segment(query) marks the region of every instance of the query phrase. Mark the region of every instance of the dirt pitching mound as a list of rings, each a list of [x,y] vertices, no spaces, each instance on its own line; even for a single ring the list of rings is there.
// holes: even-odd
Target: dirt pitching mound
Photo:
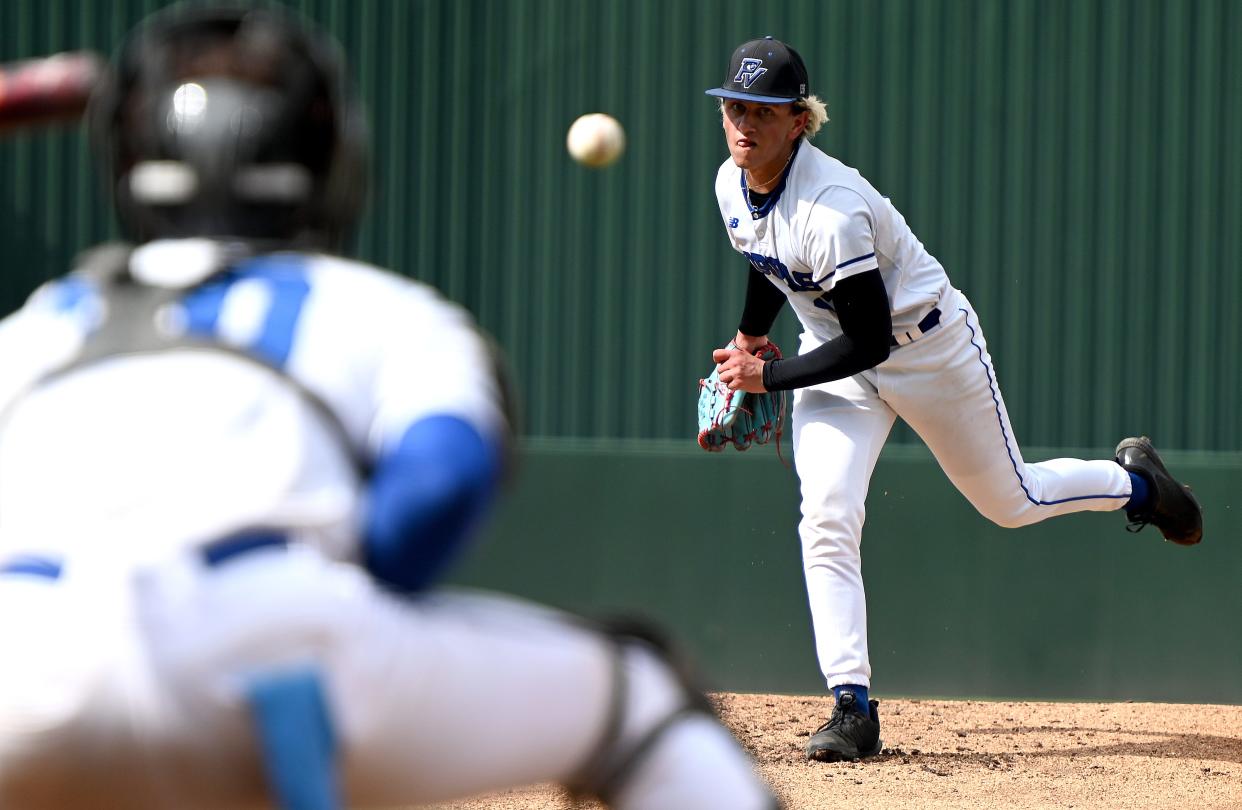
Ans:
[[[1242,706],[1123,703],[1043,703],[880,699],[883,753],[862,763],[806,763],[803,752],[808,736],[831,711],[830,698],[722,694],[713,696],[727,724],[757,760],[763,774],[791,810],[915,808],[1242,808]],[[438,810],[544,810],[575,807],[557,787],[541,786],[440,806]]]

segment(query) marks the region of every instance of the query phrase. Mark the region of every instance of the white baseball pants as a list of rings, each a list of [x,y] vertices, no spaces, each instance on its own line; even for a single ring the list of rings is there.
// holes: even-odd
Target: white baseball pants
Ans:
[[[447,593],[409,600],[383,593],[355,566],[327,561],[309,549],[269,549],[250,553],[215,569],[163,568],[123,577],[63,576],[59,581],[0,575],[0,805],[6,809],[268,807],[262,772],[239,687],[245,674],[305,661],[319,666],[342,757],[342,781],[350,806],[404,806],[442,801],[507,787],[567,780],[601,743],[613,695],[612,648],[606,638],[553,612],[516,600],[479,594]],[[772,797],[727,729],[704,714],[673,725],[619,790],[614,808],[770,808]],[[623,743],[640,739],[683,702],[682,690],[663,662],[644,649],[629,647],[625,657],[628,706],[619,732]]]
[[[829,686],[871,683],[860,547],[868,485],[881,449],[898,415],[924,440],[953,484],[983,516],[1003,527],[1018,527],[1070,512],[1117,510],[1130,498],[1131,484],[1127,472],[1113,461],[1058,459],[1032,464],[1023,460],[1008,417],[977,316],[964,295],[952,288],[940,304],[941,324],[912,343],[894,349],[886,362],[860,375],[796,391],[792,416],[795,463],[801,484],[802,514],[799,530],[819,664]]]

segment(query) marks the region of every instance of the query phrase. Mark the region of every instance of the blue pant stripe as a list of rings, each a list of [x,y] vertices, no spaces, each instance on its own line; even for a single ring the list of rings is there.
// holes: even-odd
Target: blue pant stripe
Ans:
[[[335,767],[336,741],[321,681],[316,670],[308,668],[264,675],[251,681],[247,695],[270,787],[281,810],[340,810],[343,806]]]
[[[958,308],[965,318],[965,322],[972,335],[971,344],[975,347],[988,379],[999,428],[1013,469],[1021,489],[1029,502],[1037,506],[1049,506],[1081,500],[1104,499],[1128,499],[1129,495],[1091,495],[1077,496],[1049,501],[1042,501],[1033,497],[1025,483],[1013,452],[1010,439],[1004,425],[997,385],[991,369],[984,359],[981,345],[976,342],[977,332],[969,321],[969,312],[964,308]]]

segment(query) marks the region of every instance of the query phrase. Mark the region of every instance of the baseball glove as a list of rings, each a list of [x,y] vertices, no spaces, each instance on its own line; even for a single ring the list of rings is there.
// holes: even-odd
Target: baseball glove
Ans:
[[[753,444],[765,444],[775,437],[779,440],[782,432],[786,405],[786,392],[781,391],[758,394],[731,390],[719,380],[719,367],[715,367],[709,377],[699,380],[698,417],[698,444],[708,452],[720,452],[730,442],[737,450],[746,450]],[[755,355],[766,361],[781,358],[780,349],[771,342],[755,351]],[[726,348],[737,349],[731,341]]]

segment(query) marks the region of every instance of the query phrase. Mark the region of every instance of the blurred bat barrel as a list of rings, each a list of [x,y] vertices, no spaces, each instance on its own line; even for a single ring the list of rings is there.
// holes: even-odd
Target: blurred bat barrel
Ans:
[[[36,59],[0,64],[0,131],[60,123],[76,123],[81,117],[91,93],[104,69],[104,61],[97,54],[81,51],[63,53]]]

